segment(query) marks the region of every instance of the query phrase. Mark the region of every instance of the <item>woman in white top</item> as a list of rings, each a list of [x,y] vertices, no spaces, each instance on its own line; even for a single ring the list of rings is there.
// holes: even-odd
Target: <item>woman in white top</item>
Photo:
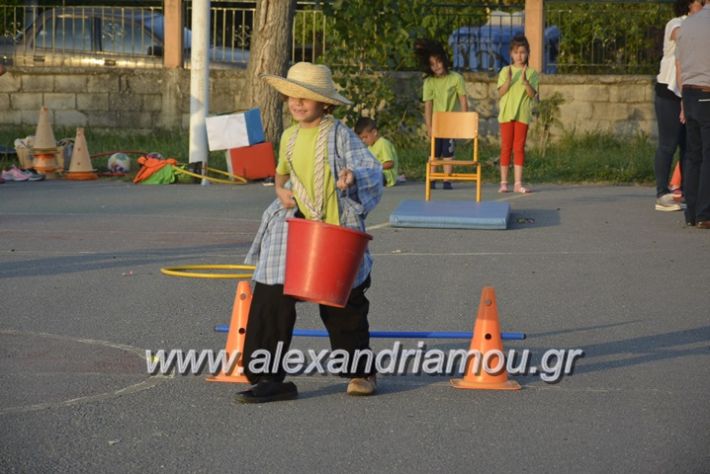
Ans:
[[[698,11],[702,8],[702,3],[698,0],[676,0],[674,4],[675,17],[666,24],[663,43],[663,57],[660,64],[660,71],[656,78],[655,93],[655,111],[657,119],[659,144],[655,154],[656,200],[656,210],[663,211],[673,211],[681,209],[679,203],[675,200],[668,187],[673,157],[677,148],[680,148],[680,161],[682,169],[686,146],[686,137],[685,126],[680,122],[681,100],[681,92],[677,84],[675,64],[676,36],[685,17]]]

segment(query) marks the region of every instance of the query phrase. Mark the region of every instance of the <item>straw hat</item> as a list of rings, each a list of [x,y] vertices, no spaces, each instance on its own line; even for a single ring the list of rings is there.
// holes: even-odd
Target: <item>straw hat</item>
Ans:
[[[338,93],[332,78],[331,70],[326,65],[318,65],[307,62],[299,62],[290,67],[286,78],[275,75],[262,74],[261,77],[270,85],[279,92],[289,97],[309,99],[329,104],[338,105],[351,105],[352,102]]]

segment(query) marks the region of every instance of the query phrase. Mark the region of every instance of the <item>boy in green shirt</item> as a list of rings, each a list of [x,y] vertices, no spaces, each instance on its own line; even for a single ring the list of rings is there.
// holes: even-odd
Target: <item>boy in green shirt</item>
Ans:
[[[393,144],[385,138],[380,136],[375,120],[365,117],[361,117],[357,122],[354,129],[355,132],[368,147],[369,151],[382,163],[384,183],[385,186],[389,187],[396,186],[398,179],[398,158],[396,150]]]

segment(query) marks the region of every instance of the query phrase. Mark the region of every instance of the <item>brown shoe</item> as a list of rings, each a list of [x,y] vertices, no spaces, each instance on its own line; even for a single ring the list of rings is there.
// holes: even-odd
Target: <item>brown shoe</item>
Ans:
[[[377,386],[376,375],[374,374],[364,378],[352,378],[349,383],[347,387],[347,394],[353,396],[367,396],[372,395],[376,392]]]
[[[697,221],[696,227],[700,229],[710,229],[710,221],[706,221],[708,220],[704,221]]]

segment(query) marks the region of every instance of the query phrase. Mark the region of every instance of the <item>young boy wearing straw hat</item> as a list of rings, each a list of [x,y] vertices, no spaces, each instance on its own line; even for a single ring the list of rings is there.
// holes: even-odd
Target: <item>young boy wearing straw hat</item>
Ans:
[[[300,61],[289,69],[287,76],[263,75],[265,81],[286,97],[289,110],[296,124],[285,130],[281,138],[275,181],[276,200],[265,210],[259,230],[246,257],[246,263],[255,264],[253,297],[250,309],[244,348],[245,375],[254,386],[236,395],[237,402],[259,403],[297,398],[297,388],[292,382],[283,382],[286,374],[282,365],[266,373],[255,373],[249,365],[256,351],[267,351],[273,361],[276,353],[284,354],[288,351],[296,318],[295,299],[283,293],[287,231],[286,218],[301,217],[365,231],[364,219],[380,200],[382,193],[382,167],[351,130],[329,114],[335,106],[352,104],[349,100],[338,93],[329,67]],[[355,351],[369,349],[368,300],[364,293],[370,285],[371,255],[366,251],[345,309],[320,305],[320,316],[329,333],[332,349],[346,350],[352,362]],[[372,395],[376,389],[375,374],[365,368],[364,357],[359,366],[342,375],[351,378],[346,391],[351,395]]]

